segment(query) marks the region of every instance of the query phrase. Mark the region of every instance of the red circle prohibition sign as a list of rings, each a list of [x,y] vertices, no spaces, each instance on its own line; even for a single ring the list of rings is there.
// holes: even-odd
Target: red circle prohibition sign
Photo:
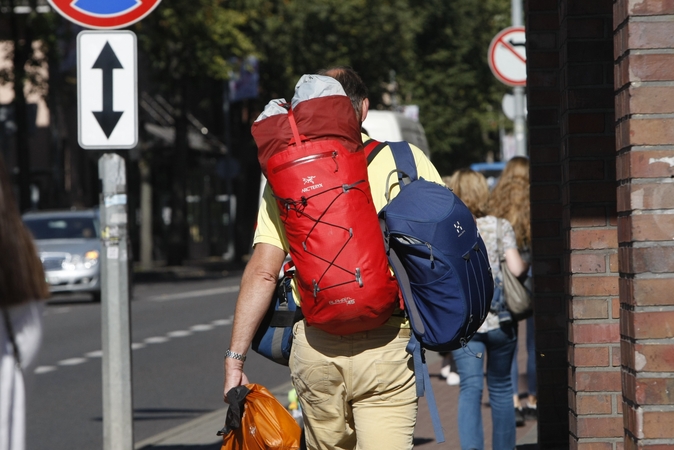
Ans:
[[[525,42],[523,38],[525,31],[525,27],[509,27],[498,33],[491,42],[488,53],[488,59],[489,65],[496,78],[505,84],[512,86],[526,86],[526,54],[524,50]],[[518,50],[519,46],[523,50]]]
[[[161,0],[118,0],[114,1],[92,0],[47,0],[56,11],[67,19],[86,28],[103,29],[114,29],[126,27],[142,19],[155,9]]]

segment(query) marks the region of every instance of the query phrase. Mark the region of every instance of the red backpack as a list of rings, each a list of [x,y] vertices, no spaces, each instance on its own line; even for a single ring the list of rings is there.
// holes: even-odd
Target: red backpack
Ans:
[[[315,75],[305,75],[299,81],[291,104],[278,100],[270,102],[252,127],[252,132],[257,144],[260,164],[277,201],[293,261],[296,267],[295,278],[300,295],[302,312],[308,324],[330,333],[341,335],[370,330],[384,324],[398,304],[398,284],[389,269],[381,230],[369,186],[366,161],[361,140],[360,127],[351,103],[340,84],[333,78]]]

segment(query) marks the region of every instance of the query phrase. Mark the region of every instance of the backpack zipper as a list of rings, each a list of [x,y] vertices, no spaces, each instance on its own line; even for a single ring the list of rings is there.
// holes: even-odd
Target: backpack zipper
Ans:
[[[426,242],[425,243],[430,252],[430,260],[432,266],[434,261],[434,260],[432,247],[430,243]]]
[[[329,157],[335,159],[338,155],[336,151],[329,151],[321,153],[318,154],[310,155],[291,161],[289,161],[274,168],[271,172],[275,174],[281,171],[294,166],[309,163],[321,159]]]
[[[394,237],[400,242],[404,243],[416,245],[425,245],[429,249],[430,255],[430,261],[432,265],[434,262],[433,250],[432,245],[428,242],[422,241],[413,237],[404,235],[399,235]]]

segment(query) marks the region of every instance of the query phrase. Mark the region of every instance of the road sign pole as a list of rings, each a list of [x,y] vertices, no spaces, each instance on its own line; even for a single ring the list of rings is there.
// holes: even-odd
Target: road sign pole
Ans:
[[[511,0],[511,14],[512,26],[523,26],[523,21],[522,17],[523,15],[522,0]]]
[[[126,179],[124,159],[117,154],[104,154],[99,160],[99,177],[102,181],[102,192],[100,202],[102,249],[101,253],[102,335],[103,427],[104,450],[128,450],[133,448],[133,412],[131,372],[131,339],[128,282],[129,267],[128,252],[126,198]]]
[[[526,133],[525,102],[525,90],[523,86],[514,86],[513,91],[515,102],[515,107],[514,130],[516,146],[516,156],[527,156]],[[523,15],[522,0],[511,0],[512,26],[523,26]]]
[[[513,87],[513,91],[515,102],[514,135],[515,135],[516,151],[517,156],[527,156],[526,133],[526,121],[524,107],[525,92],[522,86]]]

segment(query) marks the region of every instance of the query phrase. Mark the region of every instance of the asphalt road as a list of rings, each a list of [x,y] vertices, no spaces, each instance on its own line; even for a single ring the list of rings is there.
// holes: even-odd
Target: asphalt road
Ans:
[[[223,355],[229,340],[240,275],[215,280],[136,284],[131,309],[132,314],[134,435],[136,443],[225,406],[222,400]],[[102,449],[101,326],[101,305],[91,303],[86,296],[53,297],[44,309],[44,339],[36,365],[28,371],[27,450]],[[273,388],[289,381],[288,369],[266,360],[251,352],[246,364],[246,372],[251,381]]]

